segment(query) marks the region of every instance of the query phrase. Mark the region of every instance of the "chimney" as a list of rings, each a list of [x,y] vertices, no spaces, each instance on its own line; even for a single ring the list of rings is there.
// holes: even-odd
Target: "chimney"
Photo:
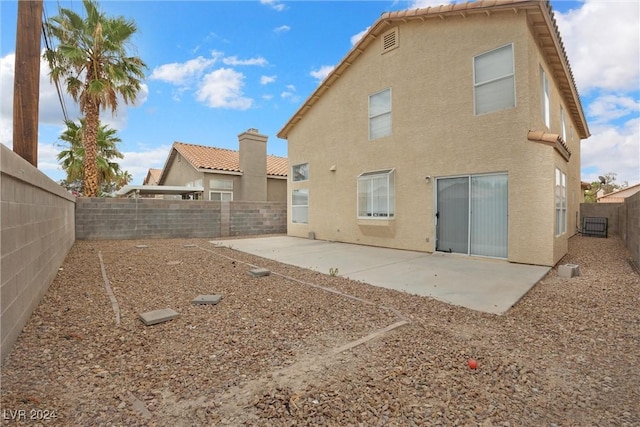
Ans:
[[[238,135],[239,145],[239,167],[243,173],[240,186],[240,197],[236,200],[249,201],[267,201],[267,193],[266,146],[268,137],[259,133],[258,129],[251,128],[246,131]]]

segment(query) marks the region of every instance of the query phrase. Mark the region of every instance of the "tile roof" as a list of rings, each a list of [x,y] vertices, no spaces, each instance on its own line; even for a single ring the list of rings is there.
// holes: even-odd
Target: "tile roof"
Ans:
[[[170,156],[174,155],[174,151],[179,153],[197,169],[205,169],[213,171],[236,172],[240,173],[244,172],[239,168],[239,151],[214,147],[190,144],[178,142],[174,142]],[[267,155],[267,176],[273,176],[286,177],[288,170],[288,159],[284,157],[280,157],[271,155]]]
[[[597,196],[597,200],[606,199],[617,199],[615,198],[623,199],[631,196],[640,191],[640,183],[637,184],[618,189],[609,193],[599,196]]]
[[[143,182],[143,185],[155,185],[158,183],[162,173],[162,169],[150,168]]]
[[[479,0],[431,7],[383,13],[333,70],[306,100],[278,133],[278,137],[286,139],[290,131],[316,102],[368,47],[372,43],[394,23],[403,23],[413,19],[424,21],[436,18],[444,19],[455,16],[466,16],[479,13],[488,15],[500,11],[511,11],[516,14],[520,10],[526,10],[542,51],[558,82],[560,90],[576,123],[576,128],[581,138],[588,138],[590,134],[575,82],[549,0]]]

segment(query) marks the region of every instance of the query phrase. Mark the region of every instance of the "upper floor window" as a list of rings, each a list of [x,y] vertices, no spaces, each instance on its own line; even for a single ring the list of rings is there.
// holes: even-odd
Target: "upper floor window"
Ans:
[[[233,180],[225,179],[220,179],[214,178],[209,180],[209,185],[210,189],[225,190],[233,190]]]
[[[474,57],[474,80],[475,114],[478,115],[515,107],[515,81],[513,51],[513,45],[511,44]]]
[[[563,107],[561,105],[560,109],[561,117],[561,133],[563,140],[563,141],[567,142],[567,132],[566,117],[565,112]]]
[[[369,139],[371,140],[391,135],[391,89],[389,88],[369,96]]]
[[[358,178],[357,184],[358,200],[358,217],[368,219],[372,218],[387,219],[394,217],[395,213],[395,188],[394,181],[395,169],[361,173]]]
[[[549,81],[545,72],[541,67],[540,71],[541,75],[541,97],[542,101],[541,105],[542,109],[542,116],[545,124],[547,128],[550,128],[550,90]]]
[[[293,165],[292,168],[292,181],[296,182],[297,181],[305,181],[309,179],[309,172],[308,163],[304,163],[304,164]]]

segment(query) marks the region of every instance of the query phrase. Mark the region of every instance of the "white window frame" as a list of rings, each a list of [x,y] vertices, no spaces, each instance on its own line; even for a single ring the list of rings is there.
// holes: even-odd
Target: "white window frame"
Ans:
[[[474,96],[474,115],[480,115],[515,108],[516,104],[515,74],[514,53],[513,42],[473,57],[473,74]],[[502,74],[493,76],[485,80],[479,81],[478,63],[482,58],[486,58],[497,54],[508,47],[511,53],[510,70]],[[501,87],[508,79],[511,83],[513,96],[511,100],[502,100],[497,105],[486,108],[479,111],[480,100],[483,99],[483,95],[488,96],[488,95],[479,93],[484,89],[491,87]]]
[[[209,200],[212,201],[233,201],[233,192],[231,191],[209,190]],[[214,200],[212,197],[213,194],[220,194],[220,200]],[[227,200],[223,200],[223,195],[229,195],[229,199]]]
[[[292,181],[295,182],[307,181],[309,178],[309,163],[300,163],[302,164],[292,165]]]
[[[368,118],[369,140],[377,139],[392,135],[392,97],[391,88],[387,88],[385,89],[370,95],[368,99]],[[372,100],[379,96],[382,96],[386,93],[388,93],[388,106],[384,105],[380,110],[376,109]],[[384,125],[379,133],[373,126],[374,123],[379,123],[384,120]]]
[[[308,224],[308,218],[309,196],[309,190],[306,188],[302,188],[300,189],[293,189],[291,195],[291,200],[292,212],[291,219],[292,223],[304,224]],[[295,201],[300,199],[294,196],[294,194],[306,194],[306,204],[294,204],[294,200]],[[303,220],[298,219],[300,215],[299,212],[300,211],[306,212],[303,216]]]
[[[384,170],[365,172],[359,175],[357,179],[357,215],[358,219],[365,219],[386,220],[395,219],[395,169]],[[382,189],[386,190],[386,194],[374,196],[374,191],[373,185],[381,178],[386,181],[386,186]],[[374,201],[374,197],[378,199]],[[365,206],[362,205],[364,201]]]
[[[550,85],[549,80],[546,73],[542,67],[540,67],[541,93],[541,110],[542,118],[546,127],[550,129],[551,124],[550,105]]]
[[[566,233],[567,229],[567,205],[566,174],[556,167],[555,174],[555,235],[559,236]]]

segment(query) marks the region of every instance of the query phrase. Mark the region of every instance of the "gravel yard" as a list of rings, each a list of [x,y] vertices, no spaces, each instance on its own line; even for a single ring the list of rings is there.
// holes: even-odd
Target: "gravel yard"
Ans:
[[[496,426],[640,426],[640,275],[629,265],[627,252],[618,237],[602,238],[571,237],[568,255],[560,262],[578,264],[582,275],[573,279],[558,278],[555,268],[504,316],[486,314],[420,297],[297,268],[212,245],[208,240],[77,241],[55,279],[2,367],[1,394],[4,425],[124,426],[423,426],[427,425]],[[138,313],[169,307],[181,315],[167,322],[147,327],[138,319]],[[194,305],[190,302],[200,294],[218,294],[224,297],[218,305]],[[255,278],[246,273],[256,266],[272,270],[271,276]],[[105,274],[118,306],[119,324],[105,285]],[[478,361],[477,370],[468,367],[470,357]]]

